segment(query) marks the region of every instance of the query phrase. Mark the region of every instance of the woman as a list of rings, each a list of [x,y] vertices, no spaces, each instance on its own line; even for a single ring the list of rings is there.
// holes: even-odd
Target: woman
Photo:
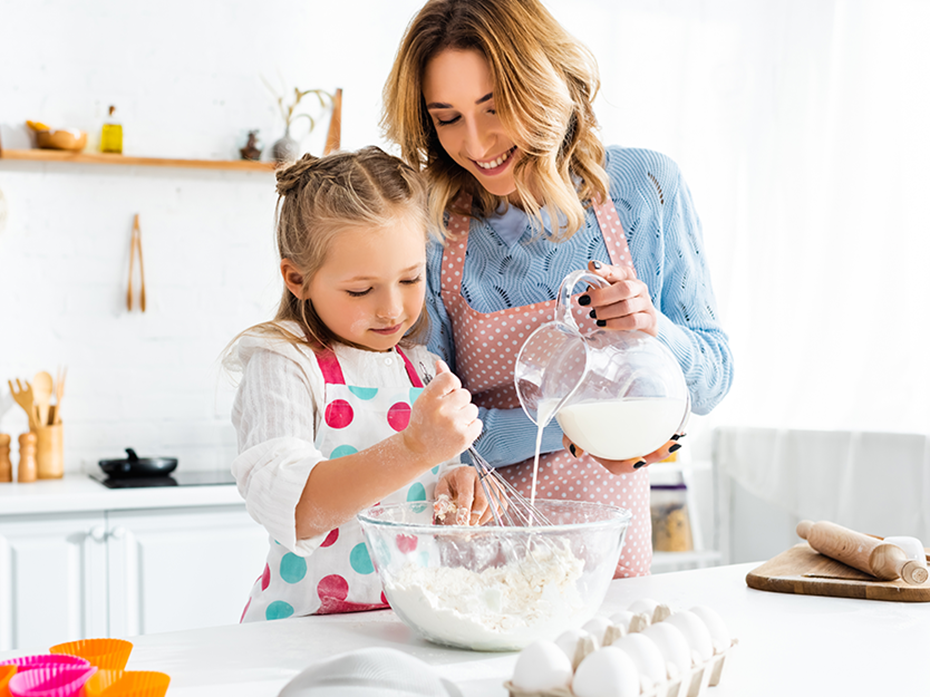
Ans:
[[[576,317],[583,328],[637,329],[657,337],[671,349],[683,369],[695,413],[707,414],[728,392],[732,367],[727,338],[716,320],[714,297],[704,260],[700,226],[688,190],[674,161],[651,151],[604,146],[598,141],[592,103],[599,86],[596,63],[590,53],[563,29],[537,0],[430,0],[408,26],[384,90],[383,126],[387,137],[400,145],[402,158],[424,173],[430,186],[430,216],[445,241],[432,246],[428,256],[428,305],[431,323],[430,350],[444,357],[473,395],[485,427],[475,447],[525,494],[531,485],[536,428],[519,407],[513,384],[513,361],[525,337],[541,323],[551,319],[558,286],[567,273],[586,266],[612,285],[579,295]],[[630,509],[634,514],[616,576],[647,575],[652,558],[647,465],[679,449],[678,434],[662,449],[638,461],[595,460],[567,441],[554,421],[544,433],[538,497],[604,501]]]

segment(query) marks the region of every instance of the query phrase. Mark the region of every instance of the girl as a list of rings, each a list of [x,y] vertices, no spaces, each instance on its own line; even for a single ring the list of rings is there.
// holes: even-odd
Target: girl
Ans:
[[[701,231],[688,189],[676,165],[667,157],[646,150],[606,147],[598,140],[592,103],[599,87],[595,58],[557,23],[538,0],[429,0],[407,27],[385,88],[383,124],[387,137],[399,144],[404,160],[424,172],[430,187],[430,218],[446,238],[429,249],[427,283],[431,330],[429,345],[456,370],[480,407],[486,431],[476,446],[489,462],[504,467],[500,473],[526,494],[531,483],[536,427],[519,408],[513,384],[513,361],[525,337],[552,316],[558,286],[567,273],[585,266],[611,283],[611,287],[588,291],[577,298],[576,318],[583,330],[600,327],[648,332],[669,346],[683,368],[695,413],[707,414],[728,392],[733,371],[728,339],[717,322],[713,291],[704,259]],[[538,496],[598,500],[630,508],[633,514],[617,576],[648,574],[652,556],[648,476],[642,467],[678,450],[677,436],[657,452],[637,461],[596,461],[563,438],[556,421],[545,430]]]
[[[254,585],[241,620],[246,621],[378,608],[387,606],[354,515],[375,503],[431,499],[440,476],[446,489],[460,494],[458,504],[471,508],[473,523],[488,517],[486,502],[460,493],[475,490],[472,467],[445,470],[443,464],[467,448],[482,430],[477,408],[449,368],[412,340],[425,330],[426,192],[416,172],[376,147],[319,158],[308,156],[277,173],[277,238],[285,289],[275,320],[244,331],[234,343],[227,364],[243,373],[232,411],[240,453],[231,467],[251,515],[269,531],[271,548],[264,571]],[[436,376],[424,387],[425,372],[435,366]]]

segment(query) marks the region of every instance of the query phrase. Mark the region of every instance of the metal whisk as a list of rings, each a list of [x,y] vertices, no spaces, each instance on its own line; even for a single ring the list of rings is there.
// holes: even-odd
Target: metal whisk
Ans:
[[[483,492],[490,506],[494,524],[503,527],[524,527],[536,525],[548,526],[552,523],[511,484],[489,465],[472,445],[466,449],[472,460],[471,465],[475,469]],[[433,377],[424,364],[419,362],[424,384],[429,384]]]

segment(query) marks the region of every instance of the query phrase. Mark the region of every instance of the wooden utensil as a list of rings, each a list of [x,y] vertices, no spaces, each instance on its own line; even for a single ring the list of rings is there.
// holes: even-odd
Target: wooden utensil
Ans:
[[[341,138],[341,120],[342,98],[342,88],[338,88],[333,96],[331,116],[324,147],[323,155],[327,155],[340,149]]]
[[[49,424],[49,410],[51,397],[54,386],[53,378],[47,371],[41,371],[34,376],[32,386],[34,402],[37,408],[38,416],[38,426],[44,426]]]
[[[39,426],[36,422],[36,411],[31,386],[28,381],[22,381],[26,384],[24,389],[18,377],[16,380],[16,388],[14,389],[13,382],[8,379],[8,386],[15,401],[23,408],[27,415],[30,429],[34,431]]]
[[[900,547],[849,529],[828,521],[815,522],[804,520],[797,525],[796,533],[818,552],[882,580],[892,580],[900,578],[905,582],[912,585],[919,585],[929,580],[927,567],[916,560],[909,559]]]
[[[135,214],[131,236],[130,262],[127,292],[127,310],[132,311],[133,283],[133,276],[134,260],[137,253],[139,261],[140,287],[140,310],[145,313],[146,305],[146,296],[143,259],[141,243],[141,228],[139,222],[139,214]]]
[[[65,381],[67,371],[67,367],[63,368],[65,369],[59,368],[56,372],[55,390],[56,402],[54,406],[54,413],[50,416],[52,424],[56,424],[61,422],[61,403],[63,398]]]

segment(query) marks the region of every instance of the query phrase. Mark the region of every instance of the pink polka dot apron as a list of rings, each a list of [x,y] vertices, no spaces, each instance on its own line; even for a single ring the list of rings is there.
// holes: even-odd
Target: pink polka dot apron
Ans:
[[[482,314],[470,307],[460,291],[470,223],[465,215],[451,214],[448,229],[453,234],[443,254],[441,279],[442,299],[451,320],[456,358],[456,372],[479,406],[490,408],[520,408],[513,381],[515,359],[526,338],[543,323],[553,320],[556,301],[548,301]],[[563,450],[541,455],[536,494],[538,498],[593,501],[616,505],[630,510],[633,516],[615,574],[616,578],[649,574],[652,556],[649,478],[645,470],[629,474],[613,475],[588,455],[577,458]],[[622,225],[610,199],[604,204],[593,206],[612,264],[633,266]],[[525,496],[529,498],[532,485],[533,462],[531,458],[521,463],[500,468],[499,472]],[[574,303],[574,318],[583,332],[597,328],[587,309]]]
[[[388,606],[358,523],[354,519],[329,532],[319,548],[308,557],[294,554],[273,540],[264,571],[253,587],[241,621],[248,621],[378,609]],[[316,354],[325,382],[324,418],[314,444],[330,461],[363,450],[406,428],[409,422],[412,404],[423,388],[423,384],[406,355],[398,348],[396,352],[405,365],[410,384],[393,387],[374,387],[347,385],[335,353],[328,351]],[[439,467],[435,467],[398,491],[384,498],[381,504],[432,499]]]

